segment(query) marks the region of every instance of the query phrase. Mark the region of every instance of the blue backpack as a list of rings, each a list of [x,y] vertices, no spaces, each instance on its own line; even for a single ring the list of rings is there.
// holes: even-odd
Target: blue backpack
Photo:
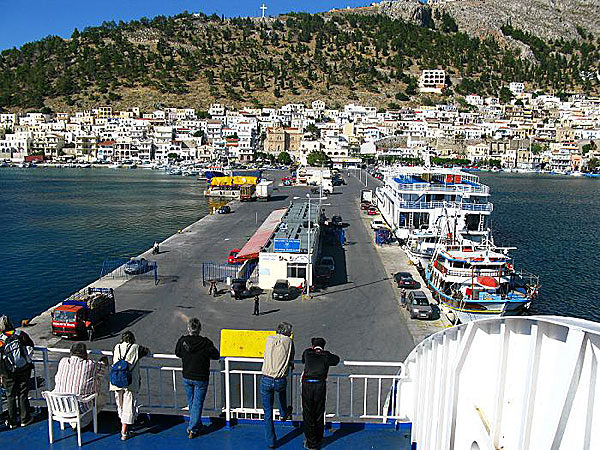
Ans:
[[[110,372],[110,383],[114,386],[120,388],[126,388],[130,386],[132,382],[132,365],[125,360],[126,357],[132,345],[130,343],[125,352],[124,356],[120,356],[120,347],[119,350],[119,359],[112,366]]]

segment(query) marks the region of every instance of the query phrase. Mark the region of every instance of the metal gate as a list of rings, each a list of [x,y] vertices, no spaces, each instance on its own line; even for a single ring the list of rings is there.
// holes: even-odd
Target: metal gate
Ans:
[[[155,284],[158,284],[158,266],[157,261],[152,261],[146,260],[146,263],[137,270],[133,272],[127,270],[126,265],[132,258],[124,258],[122,257],[118,258],[114,257],[104,260],[101,271],[100,278],[121,279],[144,278],[153,279]]]
[[[221,282],[225,281],[228,278],[240,278],[245,280],[249,280],[256,284],[258,283],[258,271],[255,270],[258,264],[258,261],[250,261],[241,266],[236,265],[209,263],[202,263],[202,280],[203,286],[206,286],[209,280],[215,280]]]

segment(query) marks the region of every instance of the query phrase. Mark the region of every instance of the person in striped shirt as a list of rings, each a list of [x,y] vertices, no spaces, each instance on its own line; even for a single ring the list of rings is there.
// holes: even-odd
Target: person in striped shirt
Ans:
[[[88,359],[87,346],[83,343],[79,342],[72,345],[70,351],[70,356],[60,360],[55,378],[55,387],[53,392],[60,393],[75,394],[82,398],[95,393],[99,393],[99,383],[106,371],[108,364],[108,358],[104,355],[98,362]],[[79,405],[81,413],[88,411],[92,406],[92,402],[80,402]],[[82,422],[82,428],[90,424],[92,419],[91,415],[86,415]],[[97,404],[98,410],[102,409],[100,403],[97,398]]]

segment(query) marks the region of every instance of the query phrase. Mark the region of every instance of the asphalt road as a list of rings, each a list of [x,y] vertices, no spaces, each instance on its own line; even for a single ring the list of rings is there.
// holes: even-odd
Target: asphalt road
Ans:
[[[312,336],[326,337],[328,348],[347,360],[402,361],[414,346],[412,338],[402,318],[385,270],[374,248],[371,233],[360,220],[358,204],[361,186],[357,178],[343,174],[349,184],[340,188],[324,202],[327,216],[341,215],[345,223],[347,244],[343,247],[324,247],[323,253],[331,254],[336,259],[336,275],[330,287],[315,294],[312,300],[273,301],[268,294],[261,295],[261,316],[252,316],[253,300],[235,301],[226,292],[215,299],[207,294],[207,288],[202,286],[201,262],[225,263],[230,249],[241,247],[272,210],[286,207],[294,196],[305,196],[308,187],[279,187],[270,202],[233,203],[233,214],[209,216],[169,239],[161,247],[161,253],[154,257],[158,262],[160,280],[158,285],[147,279],[129,281],[116,289],[117,314],[97,330],[97,337],[88,347],[105,350],[112,349],[125,329],[135,332],[138,343],[148,346],[155,353],[172,353],[177,340],[185,331],[186,318],[199,317],[203,327],[202,333],[212,339],[218,347],[221,329],[274,329],[279,322],[286,321],[293,323],[298,352],[309,345]],[[278,180],[283,173],[269,172],[271,178]],[[68,347],[72,342],[61,340],[57,346]]]

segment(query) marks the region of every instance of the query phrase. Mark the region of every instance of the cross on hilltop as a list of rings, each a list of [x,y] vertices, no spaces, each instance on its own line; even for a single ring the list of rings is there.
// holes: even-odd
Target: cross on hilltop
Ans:
[[[262,16],[263,20],[265,16],[265,12],[267,8],[264,3],[265,2],[263,2],[260,8],[262,13]]]

